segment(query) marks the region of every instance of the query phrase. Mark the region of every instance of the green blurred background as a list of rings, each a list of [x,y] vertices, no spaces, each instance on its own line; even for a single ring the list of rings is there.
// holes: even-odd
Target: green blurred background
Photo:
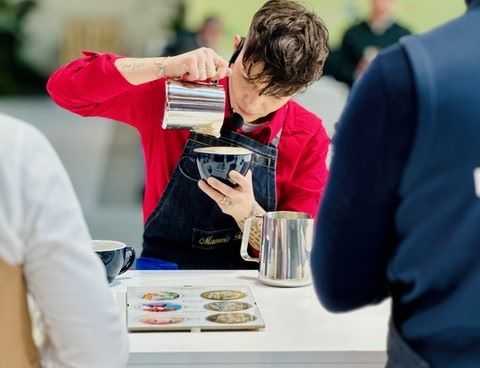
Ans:
[[[143,186],[143,159],[137,133],[134,129],[99,118],[83,119],[59,108],[45,95],[45,81],[49,74],[61,64],[81,55],[81,50],[111,51],[130,56],[158,56],[173,35],[172,23],[182,0],[37,0],[37,5],[23,21],[12,19],[12,12],[5,9],[5,3],[16,4],[21,0],[0,0],[0,111],[22,119],[34,125],[50,139],[67,169],[80,201],[93,237],[99,239],[117,239],[129,244],[141,245],[143,229],[140,198]],[[225,58],[231,54],[233,34],[245,34],[254,13],[263,4],[264,0],[186,0],[187,26],[194,31],[207,15],[218,15],[224,20],[225,34],[220,51]],[[461,14],[465,10],[464,0],[397,0],[399,20],[416,32],[425,31]],[[305,106],[323,118],[328,132],[332,135],[348,95],[347,87],[328,78],[324,78],[299,98]],[[325,21],[331,31],[332,47],[338,42],[347,26],[364,15],[368,7],[369,0],[305,0],[305,4],[316,11]]]
[[[231,49],[232,37],[236,34],[244,34],[248,28],[250,20],[257,9],[262,5],[263,1],[255,0],[227,1],[209,0],[187,0],[188,8],[188,27],[196,28],[205,17],[212,14],[221,16],[225,24],[226,35],[222,45],[222,53],[228,53]],[[406,25],[415,32],[423,32],[459,15],[465,11],[465,4],[460,0],[397,0],[397,10],[398,18]],[[337,45],[344,31],[350,23],[365,15],[368,8],[369,0],[304,0],[303,3],[308,7],[316,11],[326,23],[331,33],[331,45]]]

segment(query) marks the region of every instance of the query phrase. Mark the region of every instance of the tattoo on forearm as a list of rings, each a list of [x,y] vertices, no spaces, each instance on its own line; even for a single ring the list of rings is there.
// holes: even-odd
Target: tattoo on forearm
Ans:
[[[143,61],[130,61],[122,64],[121,67],[124,71],[129,72],[136,72],[144,70],[145,68],[146,63]]]
[[[250,233],[249,242],[250,246],[252,246],[255,250],[260,251],[261,249],[262,236],[263,224],[263,215],[267,212],[256,202],[254,202],[251,212],[245,219],[237,220],[237,224],[242,233],[243,233],[246,220],[253,217],[252,225]]]
[[[261,248],[262,230],[262,226],[263,220],[261,219],[257,219],[253,222],[252,227],[252,229],[250,234],[249,243],[255,250],[259,251]]]
[[[155,73],[157,78],[162,78],[166,76],[165,67],[165,59],[158,59],[153,62],[153,63],[155,67]]]

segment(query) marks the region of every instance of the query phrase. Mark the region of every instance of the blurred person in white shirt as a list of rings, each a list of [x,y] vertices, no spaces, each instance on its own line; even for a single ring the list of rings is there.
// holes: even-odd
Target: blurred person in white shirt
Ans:
[[[106,280],[105,269],[93,251],[89,232],[70,181],[58,157],[46,138],[31,126],[0,113],[0,298],[2,302],[0,309],[0,367],[22,367],[117,368],[126,367],[128,358],[128,334],[120,321],[119,312]],[[37,348],[33,343],[26,300],[29,294],[39,311],[44,329],[45,337],[43,345]]]

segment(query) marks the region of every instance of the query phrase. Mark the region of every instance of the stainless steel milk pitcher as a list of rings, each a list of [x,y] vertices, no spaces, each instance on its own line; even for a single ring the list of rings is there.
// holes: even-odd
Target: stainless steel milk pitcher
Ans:
[[[216,83],[207,83],[203,82],[199,83],[185,82],[177,80],[166,80],[166,103],[162,127],[165,129],[188,129],[219,137],[224,118],[225,104],[226,95],[223,86]]]
[[[308,214],[295,212],[270,212],[256,218],[263,219],[262,239],[259,259],[248,255],[248,247],[252,223],[255,217],[247,219],[244,228],[241,250],[241,257],[247,261],[260,263],[259,280],[267,285],[285,287],[297,287],[311,284],[310,256],[313,242],[314,221]]]

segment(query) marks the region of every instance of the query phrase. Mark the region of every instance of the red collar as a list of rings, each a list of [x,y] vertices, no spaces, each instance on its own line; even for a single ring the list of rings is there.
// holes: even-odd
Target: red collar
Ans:
[[[286,119],[289,103],[287,103],[279,109],[271,114],[265,118],[265,122],[269,122],[268,123],[248,134],[250,136],[263,143],[271,143],[272,141],[278,134],[282,129],[284,125]],[[233,112],[231,108],[230,101],[228,84],[230,79],[225,78],[220,81],[220,85],[224,87],[226,93],[225,116],[227,118],[231,116]]]

